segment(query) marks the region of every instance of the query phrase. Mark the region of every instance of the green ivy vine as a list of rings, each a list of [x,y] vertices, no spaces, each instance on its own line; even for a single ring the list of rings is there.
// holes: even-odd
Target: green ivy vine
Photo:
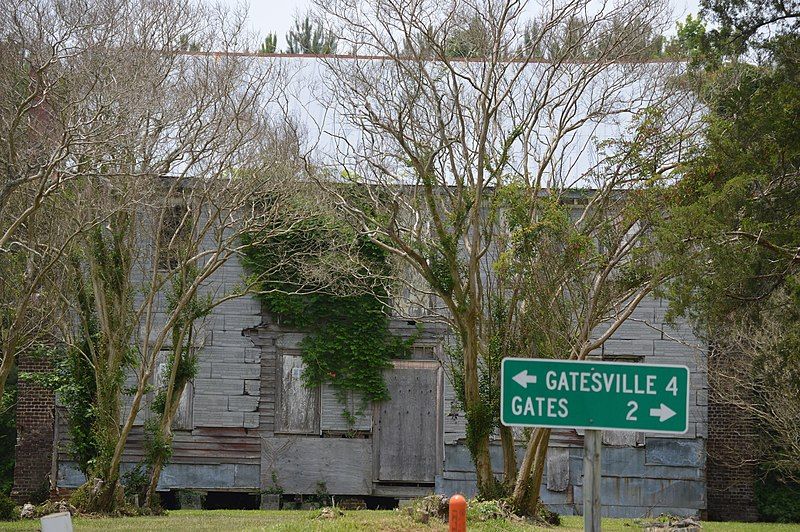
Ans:
[[[343,416],[352,424],[356,417],[369,403],[388,400],[390,396],[381,372],[391,366],[391,359],[407,357],[414,338],[404,339],[389,332],[388,292],[383,281],[389,268],[389,261],[385,251],[365,236],[356,234],[347,226],[328,216],[315,216],[293,225],[292,229],[265,240],[257,235],[249,235],[243,239],[246,246],[244,262],[252,280],[257,279],[264,308],[284,325],[308,333],[300,345],[305,368],[302,377],[306,387],[315,387],[327,383],[332,385],[341,404],[345,405],[348,394],[354,392],[363,399],[358,412],[343,411]],[[330,257],[330,242],[344,239],[355,241],[356,266],[338,273],[341,278],[325,286],[306,279],[300,261],[285,260],[286,257]],[[339,262],[350,259],[339,257]]]

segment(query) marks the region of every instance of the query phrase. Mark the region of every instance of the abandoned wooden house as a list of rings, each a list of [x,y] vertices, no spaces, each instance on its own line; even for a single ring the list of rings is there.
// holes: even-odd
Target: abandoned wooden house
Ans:
[[[360,411],[358,397],[348,397],[346,406],[339,403],[331,386],[306,389],[301,378],[303,367],[299,344],[304,332],[279,325],[253,296],[223,302],[208,316],[199,355],[199,372],[184,393],[175,427],[174,454],[160,477],[159,490],[261,496],[266,504],[278,495],[285,501],[322,492],[338,497],[358,498],[373,504],[395,505],[397,501],[432,493],[474,495],[475,471],[465,441],[465,418],[445,369],[443,343],[447,331],[431,325],[416,337],[410,358],[398,359],[384,375],[391,399]],[[678,515],[717,514],[745,505],[752,492],[711,492],[711,478],[718,474],[707,459],[713,442],[734,430],[721,405],[710,405],[705,373],[706,349],[687,326],[671,327],[665,323],[666,303],[653,298],[642,301],[633,315],[594,356],[603,360],[687,365],[691,372],[689,431],[676,437],[645,433],[605,431],[603,437],[603,513],[621,517],[656,516],[664,512]],[[68,453],[64,417],[52,394],[31,383],[19,384],[17,464],[14,492],[21,496],[33,492],[48,477],[56,488],[74,488],[86,481]],[[553,430],[541,495],[544,502],[561,514],[582,514],[582,431]],[[240,262],[228,261],[213,280],[223,290],[238,284],[244,272]],[[144,411],[126,452],[124,468],[130,468],[141,459]],[[394,332],[407,337],[418,331],[416,323],[397,319],[392,322]],[[22,371],[43,371],[41,361],[24,358],[19,364]],[[496,472],[502,473],[501,449],[498,441],[491,449]],[[344,407],[358,414],[350,424],[342,414]],[[517,452],[524,453],[524,441],[520,439]]]
[[[335,496],[370,498],[405,499],[431,493],[475,493],[474,467],[465,443],[465,421],[442,363],[442,330],[430,329],[416,339],[410,359],[397,360],[384,376],[392,398],[360,413],[352,425],[341,415],[344,408],[329,385],[307,390],[300,379],[302,368],[299,345],[304,333],[276,325],[254,297],[223,303],[209,319],[205,343],[200,351],[200,373],[185,390],[175,428],[174,455],[162,474],[159,489],[252,494],[313,495],[321,490]],[[684,364],[692,371],[690,426],[686,435],[672,436],[604,431],[603,472],[604,511],[616,516],[695,514],[706,510],[706,452],[708,404],[701,347],[688,330],[668,328],[663,322],[666,306],[653,299],[642,302],[632,321],[625,323],[597,356],[604,360]],[[50,474],[58,487],[75,488],[86,480],[68,455],[65,418],[49,392],[22,382],[19,392],[19,430],[16,484],[17,491],[33,491]],[[575,430],[558,430],[553,433],[541,498],[555,510],[565,514],[581,513],[582,433]],[[142,459],[141,425],[147,413],[144,409],[125,457],[127,469]],[[238,263],[225,265],[221,282],[235,284],[243,273]],[[406,337],[418,331],[413,322],[393,321],[393,329]],[[498,474],[503,470],[499,444],[491,450]],[[37,370],[36,360],[21,363],[26,370]],[[352,396],[349,409],[358,412],[358,399]]]

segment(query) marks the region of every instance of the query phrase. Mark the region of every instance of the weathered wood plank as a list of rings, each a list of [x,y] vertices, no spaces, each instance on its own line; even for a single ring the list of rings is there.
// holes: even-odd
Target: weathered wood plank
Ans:
[[[628,446],[632,447],[636,446],[639,433],[630,431],[625,431],[605,430],[602,435],[603,443],[604,445],[613,446]]]
[[[438,413],[440,402],[438,380],[438,366],[416,361],[403,361],[383,374],[392,399],[380,404],[376,443],[378,450],[377,480],[382,481],[433,482],[437,471]]]
[[[304,365],[300,356],[296,355],[283,354],[280,358],[277,387],[276,432],[298,434],[319,434],[319,388],[310,389],[306,387],[302,379]]]
[[[372,441],[367,439],[321,438],[295,436],[262,438],[261,457],[262,490],[272,486],[272,472],[286,493],[301,494],[313,494],[319,489],[318,483],[322,482],[329,493],[337,495],[359,495],[370,494],[372,490]]]
[[[321,401],[320,422],[322,431],[346,431],[351,430],[372,431],[372,403],[362,404],[362,395],[351,392],[346,394],[344,406],[337,398],[335,389],[330,384],[324,384],[321,388]],[[352,426],[343,415],[344,408],[356,417]],[[358,414],[359,409],[363,412]]]
[[[569,484],[569,448],[559,447],[561,448],[549,448],[547,452],[546,470],[547,474],[546,486],[548,490],[558,492],[566,491]]]

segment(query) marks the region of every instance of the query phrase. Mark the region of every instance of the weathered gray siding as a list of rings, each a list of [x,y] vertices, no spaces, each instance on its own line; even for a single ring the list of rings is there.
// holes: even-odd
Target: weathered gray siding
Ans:
[[[260,456],[259,405],[261,366],[261,349],[242,333],[244,329],[258,325],[261,321],[261,306],[255,298],[245,297],[223,303],[215,308],[202,325],[197,341],[199,372],[184,396],[188,403],[182,404],[174,429],[174,452],[159,485],[162,489],[182,487],[229,489],[259,489]],[[58,486],[74,487],[83,482],[83,475],[77,470],[68,453],[69,439],[62,411],[60,416]],[[213,292],[218,296],[234,291],[241,282],[243,271],[240,264],[234,259],[222,266],[209,280],[204,289],[205,293]],[[142,460],[143,422],[150,413],[148,405],[143,404],[124,453],[125,469]],[[165,299],[159,294],[156,321],[164,321]],[[123,396],[123,411],[130,410],[130,397]]]
[[[458,408],[453,387],[444,369],[437,369],[438,382],[421,375],[419,386],[401,379],[407,388],[399,403],[366,407],[351,427],[342,415],[344,407],[355,413],[360,398],[349,395],[346,406],[340,405],[331,386],[325,384],[315,396],[319,410],[306,434],[283,434],[275,416],[282,390],[279,379],[282,356],[298,355],[303,334],[281,328],[262,315],[259,303],[254,298],[243,298],[220,305],[207,320],[199,349],[200,370],[181,413],[172,462],[165,470],[160,483],[162,489],[183,488],[249,490],[273,487],[273,472],[286,493],[314,493],[322,482],[331,494],[413,496],[429,491],[475,493],[474,466],[464,443],[465,415]],[[607,358],[632,358],[649,363],[686,364],[692,373],[690,427],[687,434],[673,437],[643,433],[604,432],[603,467],[603,510],[606,515],[625,516],[655,515],[659,513],[694,514],[705,509],[705,439],[707,431],[707,396],[704,348],[687,327],[670,328],[664,324],[665,305],[660,300],[644,300],[634,314],[595,355]],[[546,465],[542,499],[562,514],[582,513],[582,431],[554,430]],[[394,474],[389,463],[381,470],[380,454],[393,453],[382,448],[381,440],[423,453],[420,457],[397,454],[397,460],[421,464],[425,471],[412,471],[416,487],[396,485],[413,477]],[[411,357],[435,365],[443,357],[438,345],[443,330],[430,330],[419,338]],[[391,424],[375,433],[376,424],[406,412],[427,428],[416,442],[404,441],[411,428]],[[60,486],[75,486],[83,480],[65,453],[66,438],[62,436],[59,472]],[[125,455],[126,469],[141,458],[141,426],[136,427]],[[222,289],[231,289],[243,272],[234,261],[221,269]],[[394,321],[392,327],[406,337],[418,332],[414,323]],[[503,471],[500,447],[494,443],[491,450],[496,473]],[[524,441],[519,440],[518,457],[524,452]],[[67,434],[62,421],[58,434]]]
[[[707,434],[707,385],[705,361],[705,347],[684,323],[672,328],[665,323],[666,302],[651,298],[643,301],[634,313],[594,355],[609,360],[640,360],[645,363],[688,365],[691,375],[689,431],[685,434],[672,436],[620,431],[605,431],[603,436],[602,467],[602,502],[604,515],[622,517],[656,516],[664,512],[681,515],[696,515],[706,509],[705,471],[705,441]],[[553,430],[541,495],[544,502],[563,514],[582,514],[582,431]],[[447,382],[445,389],[445,457],[443,474],[437,479],[436,490],[448,494],[459,492],[471,495],[476,491],[474,468],[464,442],[465,421],[463,412],[458,411],[452,386]],[[495,444],[491,449],[493,468],[499,475],[502,471],[502,456],[500,446]],[[518,457],[522,457],[524,442],[520,441],[517,451]]]

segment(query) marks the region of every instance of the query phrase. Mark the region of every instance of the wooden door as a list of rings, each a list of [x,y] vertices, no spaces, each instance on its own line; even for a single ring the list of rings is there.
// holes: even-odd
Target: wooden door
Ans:
[[[375,420],[374,434],[376,480],[382,482],[433,483],[441,467],[442,451],[442,372],[440,364],[435,361],[396,361],[393,369],[388,370],[383,374],[391,399],[378,405]]]

